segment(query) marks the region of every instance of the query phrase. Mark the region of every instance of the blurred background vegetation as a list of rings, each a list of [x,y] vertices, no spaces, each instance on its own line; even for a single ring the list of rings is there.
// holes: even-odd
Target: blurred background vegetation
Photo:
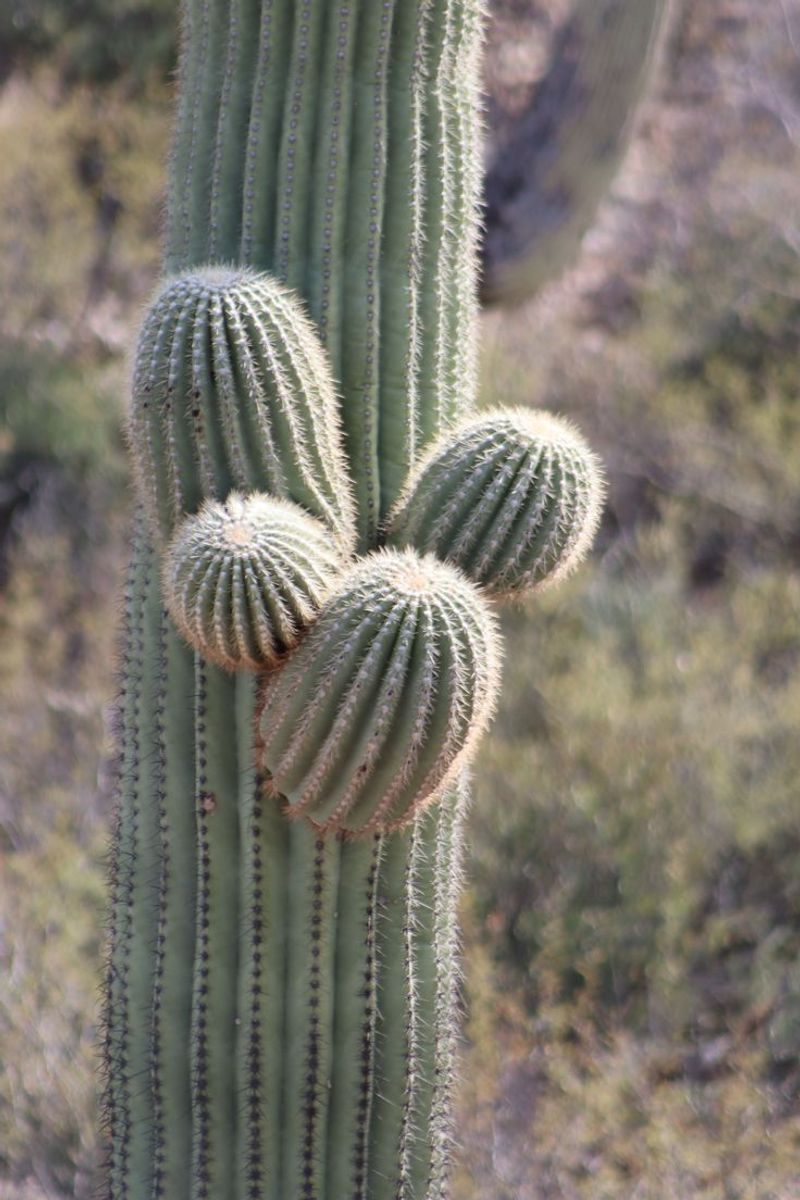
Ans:
[[[795,0],[675,0],[660,65],[620,175],[567,277],[521,308],[485,314],[485,400],[549,406],[576,419],[607,462],[611,497],[595,557],[567,588],[506,616],[508,660],[502,712],[477,771],[465,924],[465,1036],[457,1200],[795,1200],[800,1193],[800,435],[800,13]],[[120,429],[128,350],[140,307],[157,277],[174,55],[174,0],[16,0],[0,9],[0,682],[0,1199],[83,1200],[96,1189],[94,1040],[109,798],[108,743],[118,591],[126,554],[128,486]],[[487,75],[493,124],[536,86],[568,0],[496,0]]]

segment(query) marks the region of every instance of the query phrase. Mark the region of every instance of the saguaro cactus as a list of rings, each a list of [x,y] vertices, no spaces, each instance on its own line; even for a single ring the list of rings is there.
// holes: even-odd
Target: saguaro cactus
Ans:
[[[446,1193],[451,1136],[457,900],[468,760],[495,702],[500,655],[487,597],[533,585],[572,562],[594,528],[601,490],[592,456],[572,430],[515,416],[459,426],[475,399],[481,9],[477,0],[188,0],[184,13],[180,107],[172,163],[166,279],[145,319],[136,360],[129,430],[140,504],[126,602],[119,713],[120,775],[113,862],[106,1020],[108,1195],[115,1200],[431,1200]]]

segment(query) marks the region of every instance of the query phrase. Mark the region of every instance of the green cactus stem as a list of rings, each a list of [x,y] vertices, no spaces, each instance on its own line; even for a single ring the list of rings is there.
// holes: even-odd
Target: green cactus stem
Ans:
[[[252,736],[256,682],[244,672],[232,677],[187,646],[164,613],[152,543],[165,544],[184,515],[237,489],[291,498],[338,533],[349,526],[349,479],[340,471],[331,373],[294,298],[262,273],[269,272],[303,297],[339,384],[337,402],[356,499],[360,548],[369,550],[413,460],[446,420],[469,408],[474,395],[475,233],[477,226],[479,5],[473,0],[415,0],[378,3],[194,0],[185,5],[179,118],[172,159],[167,268],[170,278],[145,323],[138,357],[129,440],[149,524],[135,546],[121,722],[124,757],[119,804],[107,1037],[111,1142],[109,1191],[114,1200],[331,1197],[420,1198],[441,1192],[445,1133],[449,1076],[441,1061],[450,1028],[455,884],[447,866],[464,801],[459,791],[418,819],[408,834],[349,844],[286,820],[256,774]],[[404,979],[402,995],[389,997],[388,963]],[[387,1022],[393,1004],[402,1023]]]
[[[295,504],[252,493],[245,497],[232,492],[224,504],[205,501],[198,514],[184,518],[164,555],[164,587],[166,607],[179,631],[207,660],[230,670],[245,669],[257,671],[276,664],[281,654],[295,646],[302,632],[311,624],[345,562],[329,530]]]
[[[145,318],[135,365],[128,434],[140,501],[127,596],[119,714],[120,759],[112,879],[105,1045],[111,1200],[444,1200],[449,1172],[457,962],[456,908],[467,792],[464,766],[495,701],[498,655],[494,622],[478,589],[454,567],[407,550],[380,550],[386,521],[421,455],[475,403],[479,153],[481,0],[184,0],[178,121],[172,154],[165,282]],[[333,579],[355,551],[364,558]],[[572,476],[562,470],[567,509]]]
[[[558,582],[575,569],[592,543],[602,510],[603,482],[597,459],[578,432],[562,419],[538,410],[509,409],[481,414],[444,435],[415,468],[389,522],[388,541],[400,547],[412,545],[454,564],[488,593],[501,599]]]
[[[261,760],[292,816],[307,817],[320,828],[361,834],[401,828],[450,785],[470,758],[492,714],[499,682],[499,640],[492,614],[475,589],[458,572],[432,558],[420,558],[415,552],[383,552],[368,556],[341,582],[298,652],[282,670],[269,678],[259,722]]]

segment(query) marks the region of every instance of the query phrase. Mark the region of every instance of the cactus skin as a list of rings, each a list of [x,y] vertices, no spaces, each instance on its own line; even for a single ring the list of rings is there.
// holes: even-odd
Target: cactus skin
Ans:
[[[502,599],[558,582],[572,572],[585,555],[595,535],[602,507],[604,482],[595,456],[574,428],[562,419],[538,410],[508,409],[481,414],[446,434],[427,454],[415,469],[389,522],[388,541],[400,547],[411,545],[456,565],[487,593]]]
[[[259,717],[260,758],[292,817],[308,817],[320,830],[335,829],[352,835],[403,828],[423,807],[441,796],[468,761],[492,714],[499,684],[499,640],[492,614],[475,589],[458,572],[430,557],[386,551],[368,556],[340,583],[306,640],[285,668],[267,681],[263,708]]]
[[[232,490],[261,490],[292,499],[329,524],[345,544],[352,541],[354,518],[349,480],[340,442],[335,386],[317,335],[295,297],[269,277],[252,272],[213,267],[188,271],[166,282],[149,308],[141,331],[135,362],[129,434],[135,478],[144,508],[162,538],[169,537],[183,515],[197,511],[202,499],[224,500]]]
[[[291,502],[277,500],[254,492],[244,498],[232,492],[224,504],[205,501],[198,514],[183,519],[164,555],[164,589],[167,611],[189,644],[211,662],[231,670],[247,669],[257,671],[276,665],[281,654],[295,646],[303,630],[311,624],[345,561],[323,525]]]
[[[482,596],[450,566],[379,549],[384,525],[415,462],[475,401],[481,0],[185,0],[180,103],[171,169],[165,284],[145,321],[135,368],[129,435],[140,500],[127,598],[119,716],[120,760],[113,856],[105,1044],[109,1200],[442,1200],[447,1195],[455,1050],[456,921],[467,785],[461,765],[490,712],[496,680],[494,630]],[[365,559],[352,570],[374,577],[401,560],[446,583],[445,591],[398,602],[416,629],[423,673],[453,653],[447,688],[431,689],[431,736],[410,779],[403,778],[405,723],[429,717],[411,708],[392,723],[389,766],[402,785],[385,814],[373,788],[332,830],[289,818],[259,752],[274,736],[266,708],[324,626],[313,626],[270,674],[226,670],[272,652],[231,638],[241,597],[220,587],[219,624],[203,630],[202,652],[188,647],[179,629],[198,625],[187,561],[169,564],[213,518],[213,504],[271,504],[293,502],[330,531],[318,569],[356,550]],[[271,620],[268,601],[253,622]],[[286,508],[270,527],[277,539]]]

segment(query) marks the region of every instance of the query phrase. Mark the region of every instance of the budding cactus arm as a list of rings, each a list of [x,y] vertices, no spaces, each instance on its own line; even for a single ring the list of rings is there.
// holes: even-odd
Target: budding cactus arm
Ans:
[[[432,446],[413,471],[389,521],[386,537],[390,544],[416,547],[452,562],[488,592],[500,598],[520,594],[564,578],[581,562],[596,532],[604,494],[603,476],[595,456],[577,431],[567,422],[540,411],[506,409],[475,416],[448,432]]]
[[[321,603],[343,565],[343,557],[329,530],[296,505],[252,492],[246,499],[232,492],[225,504],[206,502],[198,514],[184,518],[163,557],[165,599],[170,615],[185,639],[209,660],[228,669],[258,671],[277,664],[282,654],[295,646],[304,630],[313,622]]]
[[[492,617],[479,595],[456,571],[418,555],[383,552],[368,558],[345,577],[296,655],[268,681],[259,720],[262,759],[291,814],[308,818],[321,828],[361,834],[401,827],[452,783],[492,714],[499,676],[499,645]]]
[[[350,485],[339,437],[335,386],[317,336],[294,296],[267,276],[214,267],[192,270],[166,282],[146,316],[136,360],[128,431],[135,473],[150,518],[161,537],[168,537],[183,514],[195,511],[203,498],[224,500],[233,488],[244,490],[262,489],[294,500],[328,523],[343,543],[352,542],[353,511]]]

